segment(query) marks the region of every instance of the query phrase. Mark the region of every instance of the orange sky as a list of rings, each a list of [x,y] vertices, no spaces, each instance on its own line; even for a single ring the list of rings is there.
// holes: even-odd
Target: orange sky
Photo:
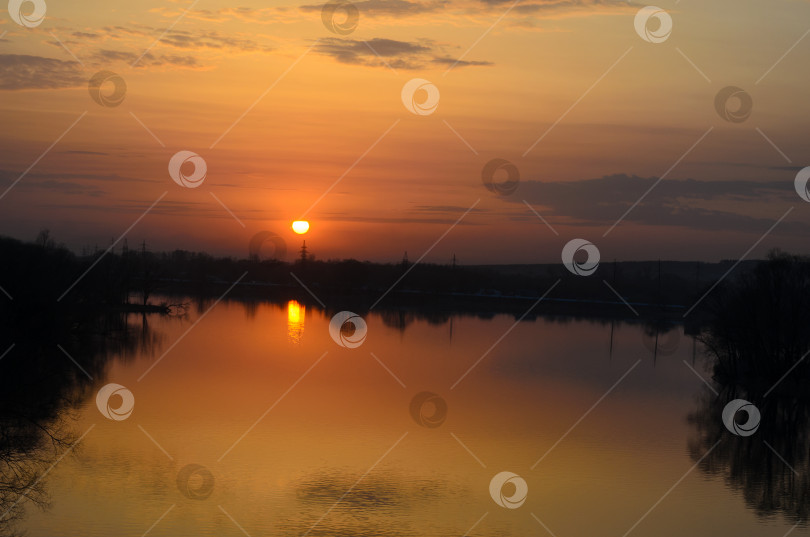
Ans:
[[[43,226],[71,247],[106,246],[134,223],[165,191],[169,193],[126,235],[131,243],[146,239],[153,249],[197,249],[244,256],[251,236],[264,229],[283,235],[293,252],[299,242],[288,226],[310,208],[308,244],[318,258],[353,257],[397,261],[405,250],[419,258],[469,207],[476,206],[425,258],[443,263],[456,253],[462,262],[555,262],[564,243],[580,236],[597,243],[604,259],[715,259],[739,257],[793,205],[795,209],[751,255],[777,246],[803,254],[810,209],[794,190],[795,173],[810,162],[806,136],[810,109],[805,92],[810,40],[802,39],[810,16],[810,2],[662,2],[674,22],[671,36],[663,43],[647,43],[634,31],[633,19],[643,5],[624,2],[522,0],[515,4],[498,0],[364,0],[357,3],[358,27],[346,36],[330,32],[322,23],[321,4],[177,2],[49,2],[43,23],[28,29],[7,15],[0,22],[0,113],[4,117],[0,155],[0,233],[31,240]],[[206,161],[207,175],[201,187],[190,189],[175,184],[168,172],[169,159],[179,151],[194,151]],[[429,80],[441,92],[438,107],[431,115],[414,115],[403,106],[400,90],[413,77]],[[494,157],[515,163],[521,182],[513,194],[497,196],[483,187],[480,170]],[[715,95],[726,86],[742,87],[753,99],[752,115],[742,123],[726,123],[715,110]],[[104,108],[89,97],[88,80],[102,69],[117,73],[127,84],[122,104]],[[676,162],[680,162],[616,228],[603,235],[633,203]],[[545,217],[559,235],[547,228],[525,203]]]

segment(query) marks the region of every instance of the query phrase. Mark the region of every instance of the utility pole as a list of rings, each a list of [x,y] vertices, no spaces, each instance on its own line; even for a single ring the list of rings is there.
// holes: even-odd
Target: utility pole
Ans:
[[[658,263],[658,298],[659,306],[662,304],[663,300],[661,288],[661,261],[659,258]]]
[[[304,239],[302,246],[300,250],[300,262],[303,264],[307,261],[308,257],[308,250],[306,245],[306,241]]]

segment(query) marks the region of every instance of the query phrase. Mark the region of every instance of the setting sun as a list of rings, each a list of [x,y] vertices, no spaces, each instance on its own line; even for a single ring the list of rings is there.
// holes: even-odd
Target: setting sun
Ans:
[[[310,226],[308,221],[294,221],[292,224],[292,228],[295,233],[300,234],[304,234],[308,231]]]

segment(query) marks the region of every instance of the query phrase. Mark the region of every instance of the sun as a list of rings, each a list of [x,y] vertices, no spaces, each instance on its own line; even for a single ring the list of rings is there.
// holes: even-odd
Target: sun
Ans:
[[[310,226],[308,221],[301,220],[299,221],[294,221],[292,224],[292,228],[295,233],[300,234],[304,234],[308,232]]]

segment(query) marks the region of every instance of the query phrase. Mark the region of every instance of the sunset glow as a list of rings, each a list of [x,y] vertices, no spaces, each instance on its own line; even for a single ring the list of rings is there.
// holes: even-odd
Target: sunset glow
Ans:
[[[319,224],[319,257],[397,261],[404,251],[423,253],[469,208],[470,212],[424,259],[445,260],[454,253],[465,262],[554,262],[567,239],[600,236],[669,168],[678,163],[599,245],[607,259],[719,259],[742,254],[796,199],[791,187],[796,168],[810,162],[804,134],[810,127],[804,70],[810,49],[800,38],[810,17],[810,2],[781,2],[777,18],[770,3],[730,0],[662,6],[672,18],[671,33],[641,37],[633,23],[640,7],[623,2],[534,2],[508,12],[501,2],[361,2],[357,18],[337,9],[333,28],[325,27],[320,6],[246,1],[236,6],[198,5],[160,0],[108,2],[50,2],[42,25],[28,29],[5,19],[0,112],[12,128],[2,133],[0,195],[36,160],[36,164],[0,201],[0,229],[29,241],[44,226],[71,249],[104,244],[127,229],[165,190],[169,193],[129,234],[130,241],[168,250],[179,248],[239,256],[256,231],[289,231],[289,213],[306,215]],[[748,121],[735,123],[719,116],[715,101],[729,85],[743,88],[754,102]],[[798,209],[770,235],[786,250],[804,249],[810,213]],[[165,170],[172,155],[192,151],[206,168],[183,167],[183,173],[208,172],[198,188],[179,188]],[[520,171],[511,194],[481,184],[482,168],[496,158]],[[526,207],[526,202],[554,228],[556,236]]]
[[[810,537],[810,245],[810,28],[810,0],[663,0],[655,5],[619,0],[7,0],[0,15],[0,378],[0,536],[107,535],[451,536],[601,535]]]
[[[158,0],[104,3],[83,0],[69,3],[49,2],[45,22],[32,29],[5,20],[2,114],[13,128],[2,133],[0,194],[34,162],[38,162],[0,202],[0,228],[29,241],[44,226],[71,249],[104,244],[127,229],[165,190],[166,198],[130,232],[130,240],[166,250],[180,248],[238,255],[260,229],[283,234],[289,210],[325,222],[318,255],[392,261],[408,252],[423,252],[480,198],[478,203],[424,260],[442,260],[455,253],[466,262],[551,262],[571,237],[599,237],[677,160],[678,166],[598,245],[606,257],[622,259],[716,259],[741,255],[786,209],[772,204],[790,195],[794,173],[780,152],[797,165],[810,162],[803,134],[810,128],[807,116],[797,113],[805,101],[804,66],[810,56],[806,41],[791,49],[810,19],[809,2],[781,2],[778,17],[767,3],[723,1],[683,4],[671,10],[672,34],[643,39],[633,27],[638,8],[623,2],[536,2],[507,12],[500,2],[364,3],[354,19],[337,9],[334,30],[324,26],[320,6],[275,4],[246,0],[239,7],[195,6]],[[207,165],[206,181],[197,188],[178,188],[165,171],[171,156],[189,150]],[[754,101],[750,119],[742,124],[722,120],[715,108],[715,97],[726,86],[740,86]],[[521,172],[514,194],[502,195],[481,185],[481,169],[492,159],[502,159]],[[808,211],[797,210],[771,234],[785,249],[801,249],[810,223]],[[552,225],[559,238],[536,218],[524,201]],[[679,158],[710,128],[714,130],[679,162]],[[87,95],[91,77],[101,90]],[[712,198],[712,206],[684,201]],[[497,20],[501,21],[484,38],[480,34]],[[54,149],[36,160],[64,132]]]

